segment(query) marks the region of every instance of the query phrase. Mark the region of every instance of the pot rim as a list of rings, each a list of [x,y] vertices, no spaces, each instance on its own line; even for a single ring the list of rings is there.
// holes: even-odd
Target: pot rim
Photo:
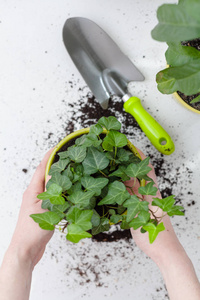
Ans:
[[[46,165],[45,174],[45,182],[47,180],[50,168],[54,161],[55,157],[55,156],[60,149],[69,141],[72,139],[77,137],[81,135],[89,133],[90,129],[90,127],[86,127],[88,128],[83,128],[79,130],[73,132],[68,135],[59,142],[54,148],[54,149],[51,154]],[[135,155],[141,159],[141,157],[135,146],[128,140],[127,146]],[[140,185],[144,187],[146,183],[144,179],[140,180]],[[105,128],[102,133],[104,133],[104,135],[107,131]]]
[[[193,112],[200,114],[200,111],[192,107],[188,104],[179,96],[177,92],[176,92],[172,94],[174,95],[174,97],[183,105],[188,109],[192,111]]]

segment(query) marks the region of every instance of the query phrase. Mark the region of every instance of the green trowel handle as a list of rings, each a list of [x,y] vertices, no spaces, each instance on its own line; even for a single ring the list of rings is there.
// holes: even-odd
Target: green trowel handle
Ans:
[[[153,117],[147,113],[147,111],[142,107],[140,99],[136,97],[132,97],[124,103],[124,107],[125,111],[129,113],[134,117],[141,128],[148,138],[158,151],[166,155],[170,155],[175,149],[174,143],[169,135]]]

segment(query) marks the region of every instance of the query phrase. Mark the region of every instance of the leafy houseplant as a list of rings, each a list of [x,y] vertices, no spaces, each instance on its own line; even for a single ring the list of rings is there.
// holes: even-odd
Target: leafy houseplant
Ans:
[[[164,213],[162,217],[156,217],[154,213],[150,208],[148,202],[143,199],[143,195],[156,195],[157,191],[153,181],[147,175],[151,169],[148,165],[149,163],[149,158],[141,160],[136,149],[127,139],[125,135],[119,132],[121,125],[116,118],[111,116],[107,118],[102,117],[97,124],[78,132],[84,134],[75,138],[72,146],[66,145],[68,150],[58,152],[59,159],[51,165],[49,173],[51,177],[46,186],[46,191],[38,195],[38,198],[42,200],[42,208],[49,210],[40,214],[31,214],[32,219],[38,223],[41,228],[47,230],[53,230],[57,224],[63,232],[67,226],[67,233],[66,238],[70,241],[75,243],[79,242],[82,238],[88,238],[101,232],[108,231],[112,224],[120,223],[122,229],[127,229],[132,228],[136,229],[141,228],[142,233],[148,231],[150,243],[154,241],[160,231],[165,230],[162,220],[164,214],[172,215],[183,215],[183,207],[174,205],[175,202],[174,195],[163,199],[154,198],[152,205],[156,207],[160,207]],[[140,183],[138,193],[142,196],[137,196],[134,187],[138,179]],[[124,181],[127,181],[134,177],[132,186],[125,186]],[[56,153],[60,146],[57,146],[54,151]],[[51,154],[50,163],[55,154]],[[76,131],[72,136],[76,136]],[[49,165],[46,169],[48,173]],[[132,191],[132,196],[128,191]],[[69,141],[70,136],[66,137]],[[145,181],[150,181],[146,184],[145,185]]]
[[[158,24],[152,31],[152,37],[159,41],[167,42],[168,48],[165,54],[168,66],[170,67],[159,72],[156,77],[159,91],[165,94],[170,94],[178,91],[191,98],[190,104],[195,103],[200,103],[200,50],[200,25],[200,0],[179,0],[178,4],[165,4],[159,7],[157,11]]]

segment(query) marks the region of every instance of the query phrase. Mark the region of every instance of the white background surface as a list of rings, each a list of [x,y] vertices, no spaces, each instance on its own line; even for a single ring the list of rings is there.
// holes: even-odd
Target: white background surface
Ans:
[[[143,73],[146,79],[143,83],[133,83],[131,91],[142,99],[144,106],[167,130],[175,142],[176,152],[164,160],[175,167],[169,175],[176,178],[176,168],[181,167],[177,186],[173,192],[180,197],[186,210],[185,217],[175,217],[173,221],[177,234],[195,266],[198,275],[200,278],[200,239],[199,228],[200,187],[199,183],[200,167],[200,143],[199,132],[200,122],[199,115],[189,111],[180,105],[173,97],[160,94],[157,90],[155,80],[156,73],[165,66],[164,52],[167,45],[154,41],[151,37],[150,32],[156,24],[156,8],[165,1],[158,0],[127,0],[123,1],[115,0],[104,1],[90,0],[56,0],[31,1],[19,0],[2,0],[0,4],[0,122],[1,151],[0,184],[1,190],[0,213],[0,260],[8,246],[15,226],[23,192],[27,186],[36,167],[47,150],[65,136],[63,124],[69,117],[67,103],[73,103],[81,96],[77,89],[86,85],[73,64],[64,47],[62,40],[62,27],[67,18],[75,16],[87,17],[94,21],[110,34],[122,49]],[[46,249],[45,255],[34,271],[31,295],[30,300],[79,299],[122,299],[168,299],[159,270],[133,243],[126,250],[126,243],[118,243],[110,245],[102,244],[97,245],[88,240],[75,246],[65,241],[65,237],[56,232]],[[96,286],[93,272],[86,275],[91,279],[90,283],[81,284],[81,279],[75,271],[76,267],[87,263],[98,269],[101,278],[102,286]],[[146,145],[147,139],[143,136],[134,143],[141,149]],[[75,81],[74,89],[70,87],[69,80]],[[153,155],[156,153],[152,147],[148,152]],[[113,258],[109,260],[107,254],[113,253]],[[98,253],[99,261],[95,260],[95,253]],[[194,200],[196,205],[187,206]],[[85,251],[86,260],[81,260]],[[122,252],[127,252],[124,259]],[[74,266],[73,272],[68,271]],[[50,139],[47,135],[52,132]],[[27,173],[22,172],[25,167]]]

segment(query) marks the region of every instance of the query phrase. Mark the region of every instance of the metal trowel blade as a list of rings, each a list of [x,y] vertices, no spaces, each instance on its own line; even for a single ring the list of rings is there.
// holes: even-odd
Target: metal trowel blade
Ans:
[[[127,56],[125,56],[114,41],[109,37],[107,33],[100,28],[96,23],[88,19],[79,17],[67,19],[64,25],[63,32],[63,38],[65,46],[74,63],[97,100],[105,110],[108,106],[108,102],[111,95],[115,94],[121,96],[126,92],[128,83],[131,81],[143,81],[144,77],[138,69],[134,65]]]

